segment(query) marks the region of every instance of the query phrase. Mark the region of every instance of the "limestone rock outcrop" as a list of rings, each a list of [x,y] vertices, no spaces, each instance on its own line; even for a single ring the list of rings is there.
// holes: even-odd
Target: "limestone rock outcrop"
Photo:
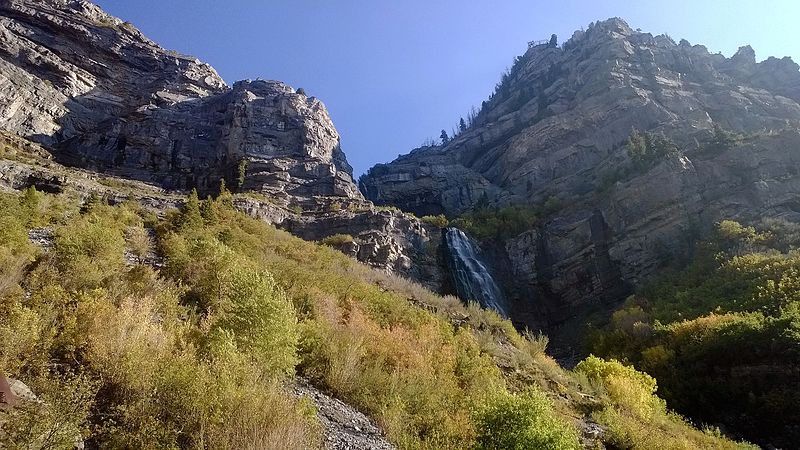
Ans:
[[[336,248],[374,268],[415,280],[432,290],[439,291],[447,281],[439,256],[442,230],[400,210],[376,208],[369,201],[332,196],[291,197],[296,202],[290,206],[279,201],[280,197],[262,194],[241,193],[235,195],[233,201],[235,207],[249,215],[281,228],[307,240],[321,241],[330,236],[338,234],[351,236],[351,241]],[[94,194],[112,204],[133,200],[159,214],[181,206],[185,200],[184,192],[169,191],[152,184],[59,164],[42,146],[10,133],[0,130],[0,191],[21,190],[32,186],[40,191],[55,194],[68,193],[85,199]]]
[[[725,217],[754,222],[765,216],[799,220],[800,153],[800,70],[790,58],[770,58],[757,64],[752,47],[743,47],[731,58],[709,53],[706,47],[634,30],[617,18],[592,24],[559,47],[533,43],[516,62],[468,128],[445,145],[417,149],[388,164],[377,164],[360,181],[361,190],[376,204],[392,205],[419,215],[444,213],[455,217],[478,206],[525,205],[536,208],[548,202],[561,205],[556,212],[541,213],[538,225],[524,234],[491,244],[497,247],[495,266],[509,266],[508,291],[516,296],[514,317],[537,317],[556,324],[608,301],[618,300],[667,261],[683,255],[693,239]],[[672,139],[678,150],[644,167],[636,167],[625,144],[634,129]],[[741,136],[723,151],[713,143],[720,130]]]
[[[201,192],[214,192],[221,178],[237,189],[292,196],[327,195],[362,198],[352,181],[352,170],[339,146],[339,137],[322,103],[277,81],[242,81],[229,88],[212,67],[192,57],[162,49],[129,24],[111,16],[92,3],[82,0],[5,0],[0,3],[0,127],[46,145],[60,161],[70,165],[106,171],[176,189],[198,188]]]
[[[339,250],[375,268],[411,279],[434,291],[440,291],[448,283],[444,269],[445,263],[441,260],[442,230],[398,210],[380,210],[370,205],[362,210],[344,210],[312,215],[296,216],[288,218],[280,226],[295,235],[307,240],[321,241],[326,237],[336,235],[347,235],[353,238],[351,242],[347,242],[334,246]]]
[[[249,80],[227,85],[211,66],[194,58],[161,48],[132,25],[110,15],[87,0],[0,0],[0,149],[6,150],[0,163],[0,187],[18,189],[30,186],[56,193],[70,188],[84,195],[98,191],[114,202],[127,194],[103,185],[105,176],[118,185],[124,177],[148,184],[123,183],[143,202],[158,209],[176,206],[187,189],[197,188],[201,195],[215,192],[223,178],[228,188],[238,192],[236,205],[248,213],[313,241],[338,233],[353,235],[353,249],[342,249],[375,268],[416,278],[438,290],[442,276],[434,256],[440,240],[437,230],[399,211],[380,211],[364,199],[352,178],[352,170],[340,145],[340,138],[322,102],[279,81]]]

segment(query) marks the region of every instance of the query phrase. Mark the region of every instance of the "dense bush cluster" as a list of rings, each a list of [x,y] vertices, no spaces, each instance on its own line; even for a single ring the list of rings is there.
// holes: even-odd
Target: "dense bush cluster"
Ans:
[[[355,241],[352,235],[346,234],[335,234],[324,238],[319,242],[325,245],[336,247],[352,243]]]
[[[545,219],[563,207],[562,200],[554,196],[548,197],[545,201],[535,205],[513,205],[502,207],[496,207],[488,206],[488,199],[485,195],[472,210],[465,213],[451,221],[446,221],[445,216],[437,216],[433,218],[442,221],[441,225],[458,227],[473,237],[481,241],[494,240],[500,242],[530,230],[537,226],[541,219]]]
[[[605,360],[591,356],[576,366],[575,370],[607,396],[610,401],[594,411],[593,416],[598,422],[607,425],[607,440],[614,448],[637,449],[734,449],[755,448],[747,444],[738,444],[720,439],[719,430],[711,429],[701,431],[694,429],[681,417],[667,410],[665,401],[655,395],[657,385],[655,379],[613,359]]]
[[[322,433],[312,405],[287,394],[286,385],[298,374],[372,416],[400,448],[578,448],[578,424],[585,408],[596,410],[595,419],[610,430],[608,441],[619,442],[617,430],[643,430],[662,425],[678,436],[706,435],[711,447],[722,448],[734,445],[725,439],[703,434],[664,412],[657,423],[636,404],[624,403],[625,382],[604,385],[595,379],[616,371],[566,372],[543,353],[546,338],[520,335],[507,320],[472,305],[464,309],[456,299],[439,297],[410,282],[369,269],[333,249],[298,239],[234,210],[229,192],[201,201],[192,193],[183,207],[160,218],[132,203],[112,206],[95,197],[81,203],[65,194],[45,197],[31,189],[20,195],[0,194],[0,271],[0,366],[5,374],[25,381],[42,400],[0,415],[0,445],[4,448],[69,448],[77,436],[83,436],[89,446],[103,448],[170,448],[221,449],[318,448]],[[33,226],[52,229],[53,248],[42,249],[29,243],[28,232]],[[653,448],[637,434],[627,431],[629,448]],[[647,389],[641,396],[663,412],[663,405]],[[622,371],[636,387],[646,375]],[[154,255],[164,262],[145,264]]]
[[[551,407],[545,396],[534,390],[515,395],[509,395],[498,397],[478,412],[478,435],[476,449],[485,450],[528,449],[545,449],[576,450],[582,448],[574,428],[565,423],[554,415]]]
[[[628,139],[626,145],[627,152],[634,166],[639,169],[644,169],[652,166],[657,162],[666,158],[676,156],[681,153],[677,145],[671,140],[662,134],[646,132],[642,133],[634,129]]]
[[[428,224],[435,226],[439,228],[445,228],[449,225],[449,221],[445,215],[441,214],[439,215],[429,215],[421,217],[421,221]]]
[[[743,138],[743,136],[733,132],[723,129],[719,124],[715,123],[713,126],[713,133],[709,142],[704,146],[704,150],[712,152],[719,153],[729,150],[741,142]]]
[[[0,445],[4,448],[70,448],[76,436],[86,436],[89,445],[113,448],[283,448],[279,440],[301,447],[313,447],[320,440],[316,422],[308,407],[288,397],[278,383],[293,371],[296,361],[297,323],[292,305],[270,276],[254,267],[205,230],[199,202],[161,224],[160,244],[167,256],[168,268],[161,275],[146,265],[125,263],[126,236],[137,236],[129,231],[153,225],[150,215],[132,204],[110,207],[91,200],[80,212],[74,200],[41,195],[30,189],[21,198],[3,195],[2,223],[6,224],[0,243],[4,257],[27,264],[4,264],[3,289],[0,305],[0,365],[5,373],[24,380],[45,402],[26,405],[1,418]],[[53,250],[44,253],[27,243],[27,229],[34,224],[54,229]],[[213,208],[203,204],[206,217]]]
[[[594,339],[593,352],[632,363],[659,379],[659,394],[674,408],[702,423],[721,424],[753,440],[788,448],[800,445],[798,406],[800,402],[797,375],[800,371],[800,254],[795,249],[800,242],[797,225],[773,220],[765,223],[758,229],[730,221],[720,222],[714,239],[701,245],[692,263],[684,269],[666,273],[644,287],[614,314],[610,326]]]
[[[512,237],[531,229],[536,225],[540,211],[536,208],[517,205],[500,208],[479,207],[469,212],[452,221],[452,225],[463,230],[472,236],[480,240],[501,240]]]

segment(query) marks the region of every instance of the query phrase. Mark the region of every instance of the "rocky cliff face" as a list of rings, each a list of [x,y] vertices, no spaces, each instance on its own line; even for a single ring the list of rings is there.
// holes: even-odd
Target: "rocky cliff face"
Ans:
[[[352,182],[351,169],[339,146],[339,137],[321,101],[295,92],[291,87],[275,81],[244,81],[228,87],[211,66],[191,57],[165,50],[143,36],[136,28],[107,14],[88,1],[77,0],[7,0],[0,3],[0,127],[47,145],[62,162],[155,182],[168,188],[197,188],[201,191],[213,191],[223,177],[230,186],[273,194],[305,196],[326,195],[361,198]]]
[[[241,209],[308,239],[320,239],[339,232],[353,235],[352,248],[344,249],[374,267],[416,278],[437,289],[441,278],[434,258],[427,257],[439,244],[439,231],[397,211],[379,211],[364,199],[352,179],[352,171],[339,144],[340,138],[322,102],[277,81],[240,81],[229,88],[212,67],[192,57],[165,50],[147,38],[132,25],[111,16],[85,0],[0,0],[0,132],[0,142],[9,148],[30,147],[31,140],[44,146],[36,151],[52,154],[56,161],[45,160],[46,167],[20,163],[19,158],[2,163],[0,186],[20,188],[30,185],[57,191],[69,186],[94,190],[96,184],[74,183],[70,180],[87,176],[87,172],[64,169],[61,164],[150,183],[168,191],[196,188],[203,194],[216,192],[221,178],[235,191],[256,194],[236,200]],[[174,206],[176,197],[157,197]],[[411,265],[412,257],[421,264]]]
[[[681,256],[694,236],[721,218],[730,217],[746,221],[771,215],[800,220],[797,194],[800,180],[800,70],[788,57],[756,63],[753,49],[744,46],[731,58],[709,53],[705,47],[632,30],[622,19],[611,19],[578,32],[562,46],[534,45],[519,59],[469,128],[443,146],[419,148],[389,164],[376,165],[361,181],[362,191],[377,204],[391,204],[418,214],[445,213],[454,217],[479,205],[498,207],[514,204],[537,206],[549,201],[564,206],[541,216],[535,229],[493,245],[510,271],[508,289],[516,294],[516,316],[560,322],[596,304],[621,298],[633,285],[673,257]],[[668,137],[678,148],[643,168],[633,162],[625,144],[634,129]],[[722,151],[714,143],[720,129],[738,133],[743,137]]]

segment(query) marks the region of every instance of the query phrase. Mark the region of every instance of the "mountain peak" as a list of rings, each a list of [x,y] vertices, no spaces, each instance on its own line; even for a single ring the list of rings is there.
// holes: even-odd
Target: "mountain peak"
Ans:
[[[0,60],[0,72],[19,88],[0,90],[0,123],[5,129],[47,145],[62,163],[112,172],[173,188],[213,192],[223,178],[229,186],[302,198],[317,195],[363,199],[352,179],[351,169],[339,145],[339,136],[322,102],[299,94],[284,82],[259,80],[239,82],[230,89],[211,66],[191,56],[163,49],[131,25],[108,14],[94,4],[84,0],[13,0],[0,3],[0,51],[11,56]]]
[[[750,45],[740,46],[735,54],[731,58],[733,61],[745,64],[750,64],[754,65],[756,62],[756,57],[754,49]]]
[[[570,39],[565,42],[564,46],[568,47],[585,40],[591,40],[604,39],[609,37],[614,38],[624,38],[635,33],[626,21],[618,17],[613,17],[603,21],[591,22],[587,28],[574,31]]]
[[[589,25],[588,30],[590,32],[599,33],[622,36],[627,36],[633,34],[634,30],[629,25],[626,21],[619,17],[613,17],[602,21],[595,22]]]
[[[670,37],[632,30],[622,19],[612,17],[578,32],[559,49],[544,45],[532,46],[505,75],[470,126],[441,147],[422,148],[391,163],[375,166],[361,181],[362,190],[376,203],[393,205],[420,215],[441,214],[457,216],[485,209],[528,208],[541,220],[534,228],[501,243],[519,272],[512,291],[537,292],[542,301],[565,314],[572,308],[599,298],[614,298],[625,292],[625,287],[649,275],[662,263],[658,245],[672,246],[696,216],[709,217],[711,222],[727,215],[756,216],[763,211],[798,216],[789,206],[782,207],[776,197],[791,195],[796,159],[789,149],[800,146],[800,73],[791,60],[772,58],[756,65],[752,48],[745,46],[732,58],[710,53],[702,45],[677,44]],[[643,167],[626,149],[632,130],[643,133],[664,152],[652,166]],[[753,136],[747,151],[719,154],[708,151],[719,132]],[[785,180],[770,186],[770,194],[753,187],[756,179]],[[552,204],[565,205],[553,213]]]

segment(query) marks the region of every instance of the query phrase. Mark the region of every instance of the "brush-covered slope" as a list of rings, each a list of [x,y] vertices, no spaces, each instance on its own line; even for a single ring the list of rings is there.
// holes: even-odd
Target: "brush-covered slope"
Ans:
[[[78,439],[91,448],[319,448],[325,446],[314,408],[292,396],[292,378],[297,374],[370,415],[398,448],[634,448],[638,449],[745,448],[710,431],[700,431],[667,410],[650,377],[618,363],[590,357],[573,372],[565,370],[543,353],[546,338],[520,335],[509,322],[476,307],[465,308],[457,299],[440,297],[413,283],[369,268],[332,249],[297,238],[233,209],[234,197],[224,190],[215,200],[184,199],[179,209],[151,210],[154,194],[128,187],[130,195],[142,194],[143,203],[132,200],[112,206],[96,195],[82,196],[79,179],[57,195],[37,192],[35,188],[0,194],[0,318],[0,365],[4,374],[28,384],[41,401],[24,401],[0,413],[0,443],[5,449],[44,445],[50,448],[71,448]]]
[[[659,393],[678,410],[701,422],[717,423],[768,448],[796,448],[800,443],[798,407],[800,403],[800,310],[798,269],[800,262],[798,224],[767,218],[755,227],[744,226],[734,221],[721,221],[712,238],[701,244],[690,264],[662,272],[652,281],[643,285],[614,314],[609,322],[589,339],[594,354],[627,360],[659,380]]]

